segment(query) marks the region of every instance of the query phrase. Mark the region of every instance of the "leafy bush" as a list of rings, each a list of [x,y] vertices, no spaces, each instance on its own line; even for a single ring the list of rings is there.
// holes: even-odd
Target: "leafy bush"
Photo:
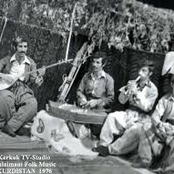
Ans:
[[[79,32],[87,34],[90,40],[96,44],[94,45],[100,46],[103,41],[107,42],[109,47],[113,46],[122,51],[124,47],[129,47],[141,50],[164,53],[170,49],[170,43],[172,43],[174,19],[174,12],[166,9],[158,9],[134,0],[77,0],[22,0],[1,0],[0,5],[0,15],[8,17],[12,20],[16,20],[28,24],[36,25],[40,27],[44,27],[60,34],[64,39],[65,44],[70,30],[72,13],[76,3],[76,5],[73,29],[74,33]]]

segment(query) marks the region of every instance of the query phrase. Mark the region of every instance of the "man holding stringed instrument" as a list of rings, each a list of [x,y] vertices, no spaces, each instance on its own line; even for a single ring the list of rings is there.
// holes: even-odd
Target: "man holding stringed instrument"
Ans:
[[[21,37],[17,37],[14,44],[16,51],[12,57],[8,56],[0,60],[0,83],[1,81],[0,88],[0,127],[2,132],[6,133],[11,136],[15,138],[16,134],[21,135],[24,133],[22,127],[29,121],[34,117],[37,112],[37,101],[35,97],[31,88],[42,85],[43,80],[43,76],[45,73],[45,68],[41,68],[39,71],[35,71],[36,69],[36,65],[34,61],[29,57],[26,54],[28,48],[28,44],[26,40]]]
[[[155,85],[151,82],[150,77],[152,75],[154,67],[153,62],[147,60],[142,62],[141,63],[141,67],[139,71],[137,79],[128,81],[128,84],[120,89],[119,101],[123,104],[129,102],[129,108],[125,111],[117,111],[109,114],[101,130],[99,146],[97,148],[93,148],[92,150],[99,153],[102,156],[106,156],[110,154],[115,155],[124,155],[135,150],[138,146],[138,140],[142,124],[150,122],[150,118],[149,114],[153,107],[158,95],[158,91]]]

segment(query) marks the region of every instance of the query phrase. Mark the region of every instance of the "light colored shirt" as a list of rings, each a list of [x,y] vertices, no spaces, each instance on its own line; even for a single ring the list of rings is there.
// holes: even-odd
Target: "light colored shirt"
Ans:
[[[162,116],[163,116],[165,111],[166,111],[167,107],[169,107],[168,105],[169,105],[169,102],[171,102],[170,104],[173,104],[174,107],[174,105],[174,97],[171,95],[167,95],[163,97],[159,100],[159,101],[157,105],[154,113],[155,117],[159,117],[159,120],[161,120]],[[172,108],[171,106],[170,109],[171,110],[167,112],[169,112],[167,118],[169,120],[173,120],[174,122],[174,108],[173,106]]]
[[[155,85],[149,80],[148,82],[147,80],[147,82],[143,88],[140,88],[137,84],[137,90],[135,98],[135,100],[131,98],[130,101],[129,100],[130,105],[135,106],[146,112],[149,112],[153,107],[156,100],[158,96],[158,91]]]
[[[125,92],[126,92],[124,87],[123,86],[120,90],[121,93],[119,94],[122,95],[123,93],[122,100],[125,101],[123,100],[127,101],[127,100],[129,101],[129,105],[139,109],[145,112],[149,112],[153,107],[156,100],[158,96],[158,91],[155,85],[149,80],[143,85],[145,86],[140,87],[140,83],[138,80],[135,84],[134,88],[135,88],[130,97],[129,98]],[[126,102],[120,102],[124,104]]]
[[[89,72],[85,74],[83,78],[82,79],[77,91],[77,97],[79,102],[84,99],[85,99],[88,101],[92,99],[98,99],[102,101],[98,103],[101,104],[101,102],[103,106],[110,105],[111,101],[112,103],[114,99],[114,81],[112,77],[108,74],[103,71],[102,71],[99,77],[98,78],[94,78],[93,74]]]
[[[152,115],[152,123],[153,123],[155,127],[157,127],[161,134],[165,134],[167,139],[166,138],[166,142],[170,142],[174,135],[174,97],[171,95],[164,95],[159,101],[153,114]],[[162,117],[166,117],[165,119]]]
[[[21,76],[25,73],[25,68],[26,64],[29,64],[30,66],[30,61],[28,60],[26,56],[25,57],[23,61],[22,60],[21,65],[16,59],[15,53],[11,58],[10,61],[12,64],[11,71],[10,69],[10,74],[15,75],[13,76],[21,77],[19,78],[22,82],[23,80],[24,82],[25,76]]]

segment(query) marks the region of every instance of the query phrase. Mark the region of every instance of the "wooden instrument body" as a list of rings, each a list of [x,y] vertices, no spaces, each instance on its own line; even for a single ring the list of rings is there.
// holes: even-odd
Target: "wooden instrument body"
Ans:
[[[36,69],[32,71],[31,71],[18,75],[6,74],[0,73],[0,90],[3,90],[8,88],[12,86],[20,77],[28,75],[34,73],[39,72],[40,69],[43,69],[41,68],[37,69]],[[65,63],[68,63],[72,61],[72,59],[70,59],[66,61],[60,61],[58,62],[44,67],[45,70],[52,67]]]
[[[10,87],[16,82],[19,77],[20,76],[15,76],[10,74],[6,74],[0,73],[0,90],[2,90],[6,89]]]
[[[80,108],[74,105],[66,104],[61,104],[57,102],[49,101],[49,114],[55,117],[62,118],[60,119],[69,120],[78,123],[98,124],[103,124],[104,120],[106,119],[107,113],[102,110],[96,110],[98,109],[93,110],[85,109]]]

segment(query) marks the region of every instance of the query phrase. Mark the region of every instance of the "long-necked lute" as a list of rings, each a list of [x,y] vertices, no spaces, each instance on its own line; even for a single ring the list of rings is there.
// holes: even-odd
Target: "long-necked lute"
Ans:
[[[2,90],[6,89],[10,87],[20,78],[24,76],[29,75],[36,72],[40,72],[38,71],[41,70],[43,67],[41,68],[40,68],[24,73],[19,75],[15,75],[9,74],[0,73],[0,90]],[[58,62],[44,67],[46,69],[59,65],[64,63],[68,63],[72,61],[74,59],[70,59],[65,61],[60,61]]]

